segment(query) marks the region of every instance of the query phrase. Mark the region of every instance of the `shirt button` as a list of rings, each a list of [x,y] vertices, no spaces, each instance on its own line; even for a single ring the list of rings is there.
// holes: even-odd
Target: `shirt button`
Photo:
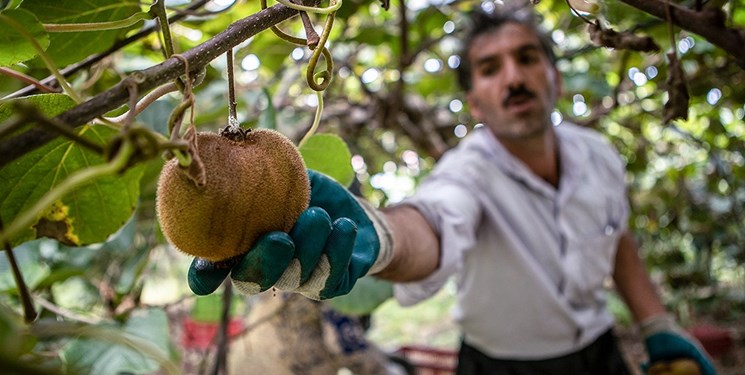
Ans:
[[[606,236],[610,236],[611,235],[615,232],[615,228],[614,227],[610,225],[606,225],[604,231]]]

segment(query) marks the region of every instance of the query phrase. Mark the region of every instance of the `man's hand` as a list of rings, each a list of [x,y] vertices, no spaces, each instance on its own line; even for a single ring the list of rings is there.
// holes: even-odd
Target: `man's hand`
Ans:
[[[255,294],[271,288],[301,293],[312,299],[326,299],[345,294],[351,290],[358,278],[370,273],[378,272],[389,263],[392,250],[392,237],[382,216],[364,202],[356,199],[347,189],[323,174],[309,170],[311,189],[310,207],[301,214],[290,233],[271,232],[260,237],[249,251],[231,268],[197,258],[191,264],[188,275],[189,286],[195,294],[204,295],[212,293],[229,274],[237,290],[245,294]]]
[[[698,364],[701,375],[715,375],[716,371],[709,357],[697,341],[679,327],[673,318],[669,315],[664,314],[652,317],[641,323],[641,329],[642,333],[645,338],[645,344],[649,357],[649,362],[651,365],[662,362],[671,362],[680,359],[690,359],[694,361]]]

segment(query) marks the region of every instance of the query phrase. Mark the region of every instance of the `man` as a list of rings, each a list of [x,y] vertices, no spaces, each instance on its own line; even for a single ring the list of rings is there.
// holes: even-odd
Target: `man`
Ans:
[[[300,218],[290,234],[275,232],[262,237],[230,274],[237,288],[251,294],[273,287],[300,292],[311,298],[324,299],[347,293],[359,277],[368,273],[397,282],[396,297],[405,306],[431,296],[454,274],[458,284],[456,317],[464,333],[458,368],[458,374],[629,374],[611,330],[614,322],[606,307],[604,281],[610,276],[643,332],[651,363],[686,358],[695,359],[704,375],[715,374],[713,366],[698,344],[681,330],[664,309],[637,254],[637,247],[626,225],[628,218],[623,165],[616,152],[596,132],[567,123],[553,127],[550,116],[562,87],[550,42],[529,17],[475,12],[471,32],[465,41],[458,74],[473,116],[485,125],[444,157],[412,198],[380,212],[357,200],[330,179],[310,170],[311,206]],[[227,272],[197,259],[190,268],[189,283],[197,294],[212,293]]]

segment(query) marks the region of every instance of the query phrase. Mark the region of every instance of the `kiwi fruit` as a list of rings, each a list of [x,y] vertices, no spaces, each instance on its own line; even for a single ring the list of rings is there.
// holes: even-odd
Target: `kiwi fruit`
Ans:
[[[686,359],[679,359],[669,362],[661,362],[653,364],[650,368],[647,374],[650,375],[700,375],[701,373],[698,364],[694,360],[685,358]]]
[[[273,231],[289,231],[299,216],[308,206],[310,195],[309,181],[303,160],[294,144],[284,135],[276,131],[265,129],[244,130],[239,128],[238,136],[228,136],[223,133],[199,132],[196,137],[197,152],[204,166],[206,183],[199,187],[174,158],[165,163],[160,175],[157,188],[157,213],[162,230],[169,242],[183,252],[214,262],[228,261],[246,253],[260,235]]]

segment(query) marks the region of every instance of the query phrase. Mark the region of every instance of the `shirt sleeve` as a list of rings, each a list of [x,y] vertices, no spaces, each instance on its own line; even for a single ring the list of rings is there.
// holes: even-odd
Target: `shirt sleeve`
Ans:
[[[464,253],[474,245],[476,240],[476,232],[481,220],[481,209],[477,196],[463,184],[445,176],[433,176],[420,186],[415,195],[405,200],[401,204],[410,205],[417,209],[429,223],[438,235],[440,244],[440,260],[437,271],[421,281],[405,283],[397,283],[394,287],[394,295],[401,306],[409,306],[417,303],[435,294],[445,283],[450,276],[460,269]]]

